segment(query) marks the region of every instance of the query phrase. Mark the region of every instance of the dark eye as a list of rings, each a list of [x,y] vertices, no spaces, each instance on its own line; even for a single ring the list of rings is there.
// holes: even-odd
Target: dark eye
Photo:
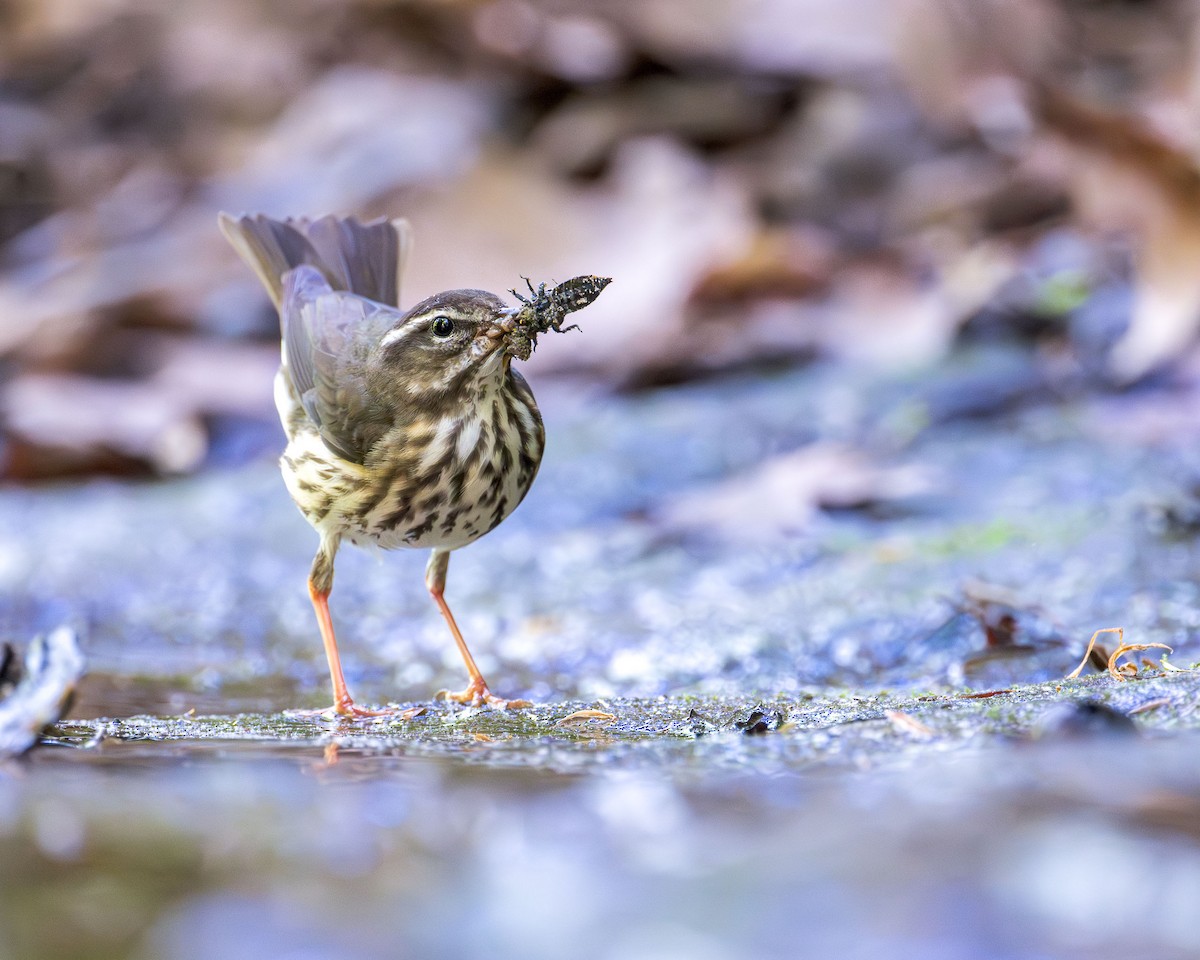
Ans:
[[[443,338],[449,337],[454,331],[455,325],[452,319],[446,316],[438,316],[432,321],[431,330],[436,337]]]

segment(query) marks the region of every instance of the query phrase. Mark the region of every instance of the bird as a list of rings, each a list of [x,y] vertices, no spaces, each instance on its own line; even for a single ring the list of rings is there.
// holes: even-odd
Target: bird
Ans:
[[[505,709],[529,707],[529,701],[494,696],[469,649],[444,597],[450,554],[493,530],[520,504],[535,480],[545,448],[544,424],[530,386],[511,363],[513,357],[528,358],[531,338],[551,324],[527,325],[536,301],[521,299],[522,308],[510,308],[496,295],[479,289],[454,289],[435,294],[403,311],[399,305],[400,280],[411,245],[410,225],[402,219],[359,220],[353,217],[288,218],[220,213],[220,230],[261,281],[280,316],[281,364],[274,383],[275,402],[287,440],[280,464],[287,491],[320,540],[308,578],[308,588],[328,662],[334,697],[332,712],[343,717],[368,717],[388,713],[357,705],[346,686],[329,607],[336,554],[343,541],[366,547],[431,549],[424,580],[466,665],[469,681],[463,691],[438,694],[457,703]]]

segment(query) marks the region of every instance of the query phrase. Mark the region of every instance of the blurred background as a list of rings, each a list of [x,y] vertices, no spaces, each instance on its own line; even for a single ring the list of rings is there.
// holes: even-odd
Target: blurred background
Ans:
[[[314,540],[283,494],[274,462],[284,442],[271,401],[279,323],[258,283],[215,229],[218,211],[409,217],[416,235],[401,305],[452,287],[508,288],[592,273],[616,278],[571,334],[547,336],[525,368],[548,423],[549,447],[540,479],[520,511],[455,565],[451,595],[486,661],[534,697],[795,691],[809,684],[959,683],[993,654],[1022,656],[994,682],[1062,677],[1093,629],[1122,624],[1142,639],[1187,646],[1200,623],[1200,245],[1200,10],[1184,0],[697,0],[606,2],[282,0],[196,2],[0,1],[0,510],[13,537],[0,556],[0,627],[18,638],[69,621],[83,628],[92,668],[81,709],[94,715],[152,708],[145,686],[90,699],[105,677],[179,690],[165,706],[283,706],[322,677],[303,580]],[[458,671],[439,618],[418,584],[421,559],[402,550],[384,563],[344,550],[333,610],[371,696],[421,699]]]
[[[403,303],[452,286],[514,287],[522,274],[545,280],[596,272],[618,279],[587,315],[586,336],[550,337],[531,363],[535,383],[553,377],[625,392],[817,360],[916,371],[975,341],[1007,341],[1030,360],[988,378],[986,403],[1120,388],[1163,370],[1187,377],[1200,313],[1200,61],[1196,5],[1185,0],[695,0],[606,2],[277,0],[159,3],[152,0],[5,0],[0,7],[0,477],[20,483],[83,475],[167,476],[274,454],[281,442],[269,401],[277,324],[256,284],[215,231],[217,210],[409,216],[417,237]]]
[[[1192,958],[1200,955],[1200,759],[1196,661],[1200,607],[1200,6],[1178,0],[0,0],[0,639],[18,643],[65,622],[79,630],[89,667],[69,718],[23,760],[0,761],[0,960],[462,957],[465,948],[531,960],[740,960],[745,957]],[[343,550],[331,604],[351,688],[360,703],[417,702],[427,714],[381,727],[280,717],[282,709],[328,705],[327,670],[303,583],[317,539],[287,500],[275,463],[284,440],[269,398],[278,358],[277,318],[215,226],[219,211],[409,217],[416,235],[401,305],[449,287],[508,288],[592,273],[615,278],[571,334],[545,337],[526,369],[547,421],[548,449],[538,481],[518,512],[452,562],[447,595],[494,691],[538,702],[523,714],[449,710],[432,692],[463,685],[463,667],[421,582],[424,555]],[[1095,629],[1120,627],[1127,640],[1171,645],[1173,661],[1128,662],[1123,676],[1064,681]],[[563,727],[568,712],[587,708],[613,717]]]

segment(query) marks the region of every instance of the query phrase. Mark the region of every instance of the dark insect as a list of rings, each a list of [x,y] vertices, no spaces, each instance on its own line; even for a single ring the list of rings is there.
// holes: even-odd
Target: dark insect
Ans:
[[[587,275],[576,277],[549,288],[542,282],[536,289],[528,278],[524,278],[531,296],[527,297],[513,289],[512,293],[522,304],[514,313],[514,326],[507,336],[511,352],[522,360],[527,359],[535,347],[538,335],[549,331],[562,332],[578,329],[578,325],[563,326],[567,314],[580,310],[591,304],[611,281],[611,278]]]

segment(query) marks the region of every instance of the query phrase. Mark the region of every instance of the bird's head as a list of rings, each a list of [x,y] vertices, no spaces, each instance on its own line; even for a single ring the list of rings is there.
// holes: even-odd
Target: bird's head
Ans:
[[[383,365],[415,395],[434,395],[459,389],[470,379],[504,375],[513,354],[508,339],[515,325],[511,309],[495,295],[482,290],[460,289],[439,293],[413,306],[379,342],[380,359]]]

